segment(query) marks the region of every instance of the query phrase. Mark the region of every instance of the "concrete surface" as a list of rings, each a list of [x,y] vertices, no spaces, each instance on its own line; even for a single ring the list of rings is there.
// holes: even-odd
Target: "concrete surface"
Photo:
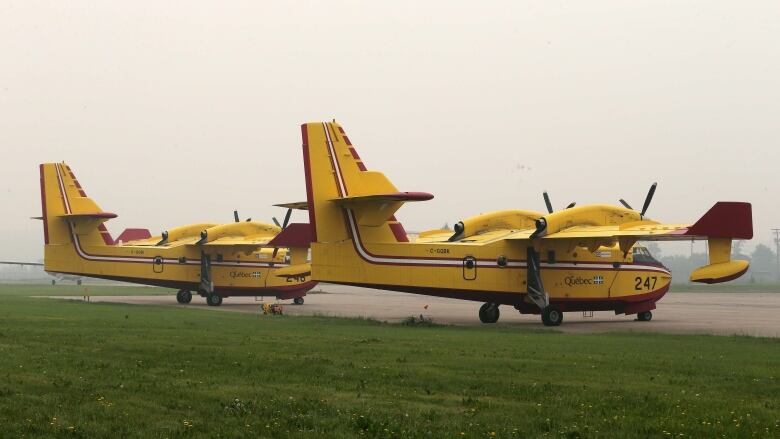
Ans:
[[[780,337],[780,293],[741,292],[737,293],[720,292],[716,293],[669,293],[659,301],[651,322],[635,322],[635,316],[615,315],[611,312],[595,312],[593,317],[583,317],[582,313],[565,313],[563,325],[554,329],[568,332],[589,333],[615,331],[716,334],[723,335],[735,334],[774,337]],[[437,323],[459,325],[481,325],[477,315],[480,303],[353,287],[323,284],[305,296],[305,305],[295,306],[291,301],[284,301],[284,313],[290,315],[316,315],[372,318],[384,321],[399,321],[410,316],[425,315]],[[217,311],[257,313],[263,300],[250,297],[235,297],[225,298],[221,307],[208,307],[203,298],[196,296],[189,305],[178,305],[174,296],[92,296],[91,301],[152,305],[183,306]],[[545,329],[538,315],[522,315],[510,307],[502,305],[500,321],[496,325],[532,329]],[[264,302],[275,303],[275,298],[266,297]]]

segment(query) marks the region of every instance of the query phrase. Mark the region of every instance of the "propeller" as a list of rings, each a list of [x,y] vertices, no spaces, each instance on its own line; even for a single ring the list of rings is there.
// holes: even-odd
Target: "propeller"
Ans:
[[[646,196],[642,209],[640,213],[640,217],[644,218],[645,215],[650,205],[656,190],[657,186],[657,182],[654,182],[650,187]],[[621,198],[619,201],[625,208],[629,209],[634,210],[628,202]]]
[[[546,190],[543,192],[543,196],[548,213],[553,213],[553,211],[554,211],[551,203],[550,198]]]
[[[293,210],[292,208],[288,208],[284,219],[282,224],[280,224],[278,220],[274,217],[272,219],[275,224],[283,230],[287,228]],[[272,261],[276,256],[279,248],[275,247],[273,251],[272,257]]]
[[[282,224],[280,224],[276,217],[271,218],[275,224],[283,230],[286,228],[289,222],[293,208],[288,208],[286,215]]]
[[[547,191],[546,190],[543,192],[543,196],[548,213],[553,213],[554,211],[550,198]],[[576,202],[573,202],[568,205],[567,205],[565,209],[573,208],[576,204]]]
[[[657,187],[657,183],[654,182],[651,186],[646,197],[642,210],[640,214],[643,218],[645,214],[649,207]]]
[[[239,215],[237,210],[234,210],[234,220],[236,223],[240,222]]]

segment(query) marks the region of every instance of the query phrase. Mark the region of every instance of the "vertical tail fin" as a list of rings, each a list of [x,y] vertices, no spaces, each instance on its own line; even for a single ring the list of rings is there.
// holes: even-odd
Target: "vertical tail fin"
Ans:
[[[302,124],[303,151],[309,214],[314,242],[336,242],[351,239],[350,218],[354,221],[362,238],[368,242],[408,242],[404,229],[393,213],[407,201],[418,201],[432,198],[431,194],[400,192],[383,173],[368,170],[341,126],[333,121]]]
[[[113,245],[114,241],[103,223],[109,219],[116,217],[115,214],[104,212],[92,199],[88,197],[68,165],[62,163],[48,163],[40,165],[40,177],[42,205],[42,214],[44,225],[44,237],[46,245],[60,245],[73,243],[73,239],[76,235],[81,243],[88,245]]]

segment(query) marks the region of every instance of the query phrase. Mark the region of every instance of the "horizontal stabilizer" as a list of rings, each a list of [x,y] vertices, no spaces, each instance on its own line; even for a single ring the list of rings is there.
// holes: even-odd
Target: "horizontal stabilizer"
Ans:
[[[312,237],[311,226],[306,223],[294,223],[288,225],[284,230],[273,238],[268,244],[268,246],[275,247],[309,247],[312,241]]]
[[[387,202],[406,202],[425,201],[435,198],[432,194],[424,192],[394,192],[396,193],[377,194],[350,196],[341,198],[333,199],[336,203],[349,206],[353,204]]]
[[[308,210],[308,202],[303,201],[305,202],[297,202],[285,203],[275,204],[274,206],[288,209],[301,210]]]
[[[117,217],[118,215],[114,213],[106,212],[93,212],[89,213],[75,213],[59,215],[59,216],[64,218],[76,220],[83,219],[112,219]]]

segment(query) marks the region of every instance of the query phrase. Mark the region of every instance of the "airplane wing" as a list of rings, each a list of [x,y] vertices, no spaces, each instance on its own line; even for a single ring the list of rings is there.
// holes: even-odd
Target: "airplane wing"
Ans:
[[[578,240],[612,238],[632,238],[645,241],[664,241],[720,238],[737,239],[751,239],[753,235],[751,207],[749,203],[723,202],[718,202],[703,216],[695,224],[663,224],[655,221],[645,220],[633,221],[620,224],[608,225],[570,225],[564,224],[558,227],[541,227],[538,223],[536,230],[529,234],[527,230],[519,231],[506,239],[528,239],[537,237],[543,239],[573,239]]]
[[[542,217],[537,221],[535,230],[523,230],[514,232],[502,239],[532,242],[541,245],[546,241],[559,240],[569,240],[572,245],[586,248],[595,252],[599,247],[612,245],[616,242],[624,253],[628,252],[637,241],[685,241],[705,239],[708,241],[709,264],[694,271],[691,275],[691,281],[707,283],[723,282],[738,277],[746,271],[749,265],[748,261],[730,260],[732,239],[751,239],[753,235],[752,222],[752,211],[750,203],[718,202],[694,224],[665,224],[642,219],[606,225],[576,224],[577,211],[572,210],[572,216],[575,220],[564,220],[568,212],[562,211]]]
[[[216,239],[203,244],[204,247],[227,246],[250,247],[262,247],[267,245],[273,238],[273,236],[262,234],[263,235],[245,236],[229,236]]]

